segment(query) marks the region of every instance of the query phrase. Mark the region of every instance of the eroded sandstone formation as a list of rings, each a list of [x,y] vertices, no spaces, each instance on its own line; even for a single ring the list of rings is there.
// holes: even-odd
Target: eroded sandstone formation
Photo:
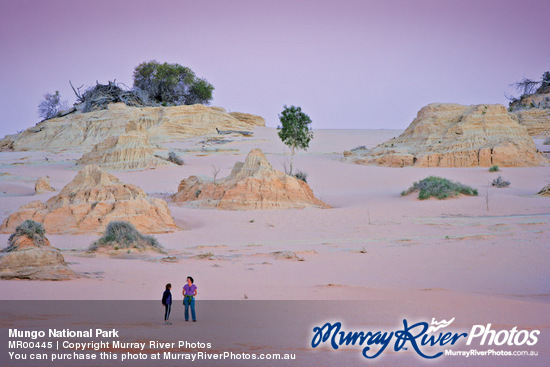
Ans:
[[[21,207],[14,213],[4,220],[0,228],[0,233],[11,233],[23,220],[30,219],[43,224],[48,233],[56,234],[98,233],[104,230],[109,221],[122,220],[130,222],[140,231],[146,233],[155,233],[170,232],[178,229],[175,224],[165,201],[147,196],[145,192],[137,186],[120,182],[118,178],[104,171],[95,165],[89,165],[82,169],[59,193],[45,202],[33,201]]]
[[[360,164],[373,164],[396,167],[414,166],[421,167],[466,167],[481,166],[488,167],[494,165],[513,167],[542,165],[548,162],[537,150],[525,127],[519,124],[502,105],[476,105],[468,106],[453,104],[434,103],[422,108],[415,119],[400,136],[381,144],[370,150],[350,155],[345,159]]]
[[[509,109],[518,119],[519,123],[527,127],[528,131],[531,136],[536,136],[540,137],[550,135],[550,87],[548,77],[550,76],[548,72],[543,75],[543,79],[541,85],[534,93],[521,96],[521,98],[514,100],[510,103]]]
[[[84,165],[95,164],[106,170],[127,170],[153,168],[162,165],[167,165],[171,163],[154,155],[155,154],[154,147],[150,144],[144,128],[135,124],[131,124],[126,129],[126,133],[116,136],[109,137],[102,142],[94,146],[90,152],[84,154],[77,162],[78,165]]]
[[[263,117],[256,115],[246,113],[236,112],[230,112],[229,114],[233,117],[234,117],[240,121],[241,121],[252,126],[265,126],[265,120]]]
[[[181,181],[177,192],[173,197],[173,202],[187,202],[197,206],[234,210],[263,209],[282,209],[312,207],[329,208],[329,206],[315,197],[310,187],[303,181],[274,169],[260,149],[253,149],[246,158],[245,162],[237,162],[229,176],[215,182],[211,179],[201,178],[193,176]]]
[[[49,240],[43,235],[30,237],[29,235],[16,232],[10,239],[10,246],[4,249],[0,253],[0,279],[19,279],[42,280],[66,280],[78,277],[78,275],[69,268],[65,261],[63,256],[59,250],[51,246]]]
[[[265,123],[261,117],[247,114],[229,114],[223,108],[200,105],[188,105],[168,107],[130,107],[122,103],[109,104],[108,109],[84,113],[80,112],[75,112],[65,116],[43,121],[19,134],[7,136],[0,141],[0,150],[13,150],[17,151],[77,148],[90,148],[110,137],[118,136],[125,133],[127,124],[136,124],[145,130],[151,143],[162,143],[177,139],[216,133],[216,128],[223,130],[250,130],[259,125],[263,127]]]
[[[38,178],[35,183],[35,194],[39,194],[47,192],[51,192],[56,191],[50,184],[49,178],[48,176],[44,176]]]
[[[538,136],[542,137],[546,136],[550,136],[550,108],[531,108],[528,109],[516,111],[513,113],[517,116],[519,123],[527,128],[529,135],[534,136]],[[549,99],[550,98],[550,94],[548,94]]]

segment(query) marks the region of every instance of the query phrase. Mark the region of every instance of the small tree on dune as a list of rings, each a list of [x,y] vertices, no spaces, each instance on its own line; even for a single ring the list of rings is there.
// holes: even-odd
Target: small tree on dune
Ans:
[[[54,94],[48,93],[44,95],[44,99],[40,102],[38,108],[38,112],[39,116],[45,120],[50,119],[58,115],[62,111],[68,109],[68,103],[65,101],[61,101],[61,97],[59,91],[56,91]]]
[[[313,137],[313,132],[309,126],[312,122],[309,116],[301,111],[301,107],[292,106],[288,107],[285,105],[283,110],[279,117],[281,124],[278,128],[278,135],[284,144],[290,147],[291,151],[290,170],[289,174],[292,175],[293,167],[293,158],[296,149],[302,149],[307,150],[310,142]]]

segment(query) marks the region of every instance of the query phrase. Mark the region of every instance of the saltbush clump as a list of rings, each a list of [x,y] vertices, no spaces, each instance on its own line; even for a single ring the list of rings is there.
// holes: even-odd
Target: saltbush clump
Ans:
[[[26,236],[32,240],[35,244],[40,245],[44,245],[45,235],[45,230],[42,224],[31,220],[26,220],[18,226],[17,225],[15,232],[9,237],[8,242],[9,246],[1,251],[8,252],[15,250],[15,243],[18,238],[22,236]]]
[[[183,165],[184,163],[183,159],[176,154],[176,153],[172,151],[168,153],[168,158],[167,160],[175,164],[179,165]]]
[[[145,235],[141,234],[131,223],[122,221],[112,221],[107,226],[104,235],[96,241],[89,247],[88,251],[93,252],[102,247],[111,247],[115,249],[129,249],[133,248],[141,251],[151,249],[161,252],[164,252],[161,246],[153,236]]]
[[[496,172],[500,171],[499,167],[497,166],[499,165],[494,165],[489,168],[489,172]]]
[[[508,181],[504,180],[499,174],[498,178],[494,179],[492,182],[492,186],[499,188],[502,188],[510,186],[510,181]]]
[[[307,179],[308,175],[305,171],[297,171],[293,176],[297,179],[301,180],[307,183]]]
[[[400,194],[404,196],[416,191],[419,191],[418,199],[423,200],[432,197],[439,199],[443,199],[457,196],[461,194],[472,196],[477,196],[479,192],[475,189],[457,182],[454,182],[444,178],[431,176],[415,183],[408,189]]]

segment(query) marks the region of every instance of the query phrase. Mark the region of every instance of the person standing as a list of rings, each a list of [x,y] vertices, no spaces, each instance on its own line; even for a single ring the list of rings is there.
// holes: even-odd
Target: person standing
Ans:
[[[191,314],[193,322],[196,322],[195,303],[195,298],[194,298],[197,294],[197,288],[194,284],[194,280],[191,276],[187,276],[187,284],[183,288],[182,293],[184,297],[184,301],[183,301],[185,308],[185,321],[189,321],[189,306],[191,309]]]
[[[171,310],[172,298],[171,291],[171,285],[172,284],[168,283],[164,292],[162,298],[162,304],[165,308],[165,314],[164,318],[165,322],[165,325],[171,325],[171,322],[169,322],[169,318]]]

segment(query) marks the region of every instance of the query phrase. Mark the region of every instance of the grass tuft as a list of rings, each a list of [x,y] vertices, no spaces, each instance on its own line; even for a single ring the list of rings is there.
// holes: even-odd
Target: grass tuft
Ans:
[[[157,240],[153,236],[141,234],[131,223],[122,221],[113,221],[108,224],[103,236],[96,241],[89,247],[88,251],[93,252],[102,247],[111,247],[116,250],[121,249],[137,249],[140,251],[151,249],[161,252],[165,252]]]

